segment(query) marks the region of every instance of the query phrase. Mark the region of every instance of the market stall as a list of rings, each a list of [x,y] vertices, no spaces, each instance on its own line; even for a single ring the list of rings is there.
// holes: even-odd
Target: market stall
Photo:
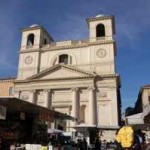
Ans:
[[[54,122],[58,119],[66,120],[70,119],[69,120],[73,119],[72,117],[53,110],[48,109],[44,107],[36,105],[20,99],[13,97],[0,97],[0,108],[1,106],[0,113],[0,136],[2,143],[4,146],[9,145],[14,142],[19,143],[34,143],[47,142],[47,124],[53,122]]]

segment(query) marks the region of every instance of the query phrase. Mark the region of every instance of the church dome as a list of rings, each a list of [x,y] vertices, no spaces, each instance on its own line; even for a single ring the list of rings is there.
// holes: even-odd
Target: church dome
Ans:
[[[36,27],[40,25],[37,24],[33,24],[29,27],[33,28],[31,27]]]
[[[98,15],[95,16],[97,17],[104,17],[106,15],[102,14],[98,14]]]

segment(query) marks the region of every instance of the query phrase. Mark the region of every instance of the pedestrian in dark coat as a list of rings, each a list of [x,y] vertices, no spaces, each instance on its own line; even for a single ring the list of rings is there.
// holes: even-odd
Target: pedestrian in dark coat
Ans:
[[[101,142],[99,137],[97,137],[95,141],[95,150],[101,150]]]
[[[82,146],[83,150],[87,150],[87,142],[85,138],[84,137],[82,144]]]

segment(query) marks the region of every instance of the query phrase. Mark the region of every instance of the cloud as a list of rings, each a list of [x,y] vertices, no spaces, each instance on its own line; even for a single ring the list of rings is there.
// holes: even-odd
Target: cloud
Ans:
[[[17,38],[18,27],[17,26],[17,15],[18,9],[16,8],[20,6],[16,5],[18,4],[13,2],[8,3],[7,2],[7,0],[6,1],[1,3],[0,8],[0,17],[1,21],[0,28],[0,49],[1,53],[0,58],[0,76],[14,76],[15,73],[16,75],[17,67],[17,48],[18,50],[17,43],[18,43]]]
[[[64,16],[65,20],[61,22],[61,23],[58,27],[57,25],[55,29],[56,33],[55,31],[56,37],[60,40],[68,40],[72,39],[76,40],[77,39],[81,39],[86,37],[87,38],[88,31],[88,27],[86,23],[86,18],[82,17],[84,16],[80,16],[77,14],[67,14]]]
[[[6,70],[7,68],[7,70],[12,69],[16,69],[16,68],[9,60],[6,54],[4,52],[2,55],[1,53],[0,60],[0,65],[2,70]]]
[[[119,39],[119,44],[124,45],[128,45],[132,51],[137,49],[137,43],[140,42],[141,38],[141,35],[147,32],[147,30],[149,30],[150,23],[148,18],[150,18],[150,11],[149,7],[150,5],[150,1],[137,1],[137,3],[134,2],[132,5],[135,7],[131,7],[130,4],[128,9],[127,7],[125,11],[124,9],[124,14],[119,14],[117,20],[117,28]]]

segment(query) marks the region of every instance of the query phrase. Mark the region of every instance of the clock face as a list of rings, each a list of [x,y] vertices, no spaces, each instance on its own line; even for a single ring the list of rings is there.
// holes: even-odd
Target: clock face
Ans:
[[[106,50],[102,49],[98,49],[100,50],[97,50],[97,56],[100,58],[102,58],[106,56]]]
[[[33,60],[34,59],[30,56],[26,56],[28,57],[25,57],[25,64],[31,64]]]

